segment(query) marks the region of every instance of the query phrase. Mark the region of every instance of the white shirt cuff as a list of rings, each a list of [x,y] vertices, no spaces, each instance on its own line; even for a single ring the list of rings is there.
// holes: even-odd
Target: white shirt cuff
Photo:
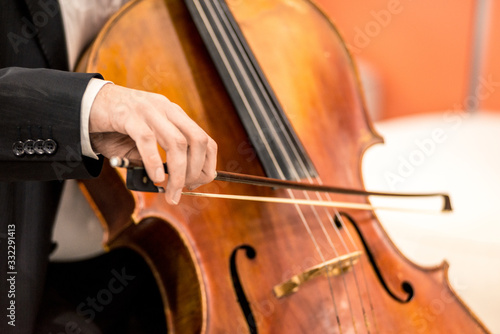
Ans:
[[[83,96],[81,104],[81,125],[80,129],[82,153],[83,155],[91,158],[98,159],[97,155],[93,150],[91,145],[89,133],[89,125],[90,111],[93,103],[98,93],[103,86],[107,84],[112,82],[100,79],[92,78],[89,82]]]

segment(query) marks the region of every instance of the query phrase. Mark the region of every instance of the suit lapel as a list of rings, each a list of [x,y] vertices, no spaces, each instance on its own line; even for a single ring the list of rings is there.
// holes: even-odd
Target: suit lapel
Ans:
[[[33,24],[33,29],[36,29],[38,42],[39,42],[43,53],[51,69],[68,70],[68,63],[65,38],[61,12],[59,4],[57,0],[25,0],[31,15],[31,21]]]

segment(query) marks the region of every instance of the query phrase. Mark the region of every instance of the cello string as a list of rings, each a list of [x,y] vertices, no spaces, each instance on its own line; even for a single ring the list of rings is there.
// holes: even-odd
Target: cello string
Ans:
[[[220,31],[228,46],[236,45],[238,47],[241,54],[246,54],[242,48],[239,40],[223,12],[224,12],[219,3],[215,0],[215,5],[224,22],[223,22],[231,35],[233,41],[233,45],[227,41],[228,36],[224,35],[224,30],[219,26]],[[293,167],[290,156],[283,146],[281,139],[267,113],[261,111],[261,114],[267,123],[275,139],[284,154],[283,155],[287,161],[289,166]],[[325,258],[311,229],[301,209],[298,205],[294,205],[308,234],[313,242],[322,262],[325,262]],[[234,61],[240,69],[240,72],[247,81],[248,86],[257,102],[259,110],[265,110],[262,103],[253,90],[246,73],[242,67],[239,57],[234,56]],[[264,90],[264,88],[259,78],[256,77],[254,72],[252,72],[253,77],[258,86],[258,87],[268,106],[267,110],[274,111],[274,107],[269,99],[268,92]],[[340,317],[338,317],[338,311],[332,284],[330,277],[328,277],[328,282],[336,316],[335,317],[341,332],[342,328],[340,324]],[[274,166],[279,172],[281,178],[285,180],[285,178],[280,166],[275,161]],[[314,213],[324,232],[325,229],[317,213],[316,208],[312,207]],[[248,68],[252,68],[252,65],[247,58],[243,57],[243,61],[245,61]],[[293,144],[289,143],[289,147],[293,148],[295,157],[299,156]],[[296,198],[291,190],[287,190],[291,199]],[[291,168],[296,179],[299,179],[297,171]],[[252,115],[252,119],[256,119],[251,108],[248,112]],[[309,175],[308,171],[303,167],[305,172],[304,175]],[[302,166],[304,165],[300,157],[298,160]],[[334,247],[328,234],[325,233],[330,240],[330,244]],[[233,55],[236,51],[230,50]],[[267,142],[265,137],[261,139]],[[281,128],[282,133],[286,132]],[[337,255],[338,253],[334,248],[334,250]],[[214,8],[208,7],[210,10]],[[304,192],[308,198],[308,194]],[[350,300],[349,301],[349,305],[351,305]],[[286,139],[289,140],[288,136]]]
[[[265,109],[252,86],[245,70],[239,59],[236,55],[235,50],[231,48],[232,46],[227,35],[221,25],[221,22],[218,22],[214,9],[210,1],[206,0],[205,3],[214,20],[220,34],[226,43],[235,63],[246,82],[251,93],[257,103],[258,110],[265,110]],[[220,55],[223,59],[227,69],[230,74],[234,84],[245,103],[253,122],[257,125],[256,127],[260,129],[259,125],[252,108],[249,106],[249,102],[244,94],[244,90],[236,78],[232,69],[230,66],[225,54],[222,52],[222,48],[219,45],[211,26],[206,23],[207,28],[210,28],[210,33],[215,44],[217,44]],[[272,131],[276,141],[284,153],[286,151],[276,131],[267,116],[266,121],[267,120],[269,127]],[[259,134],[263,143],[265,143],[266,148],[269,152],[270,156],[275,157],[262,130],[260,130]],[[274,157],[273,163],[280,176],[280,178],[285,179],[284,174],[275,158]],[[316,240],[312,234],[310,234],[315,246],[323,261],[325,260]],[[287,155],[289,165],[292,164],[289,156]],[[205,14],[201,10],[199,14]],[[309,225],[307,227],[308,231],[310,231]],[[306,225],[307,225],[307,221],[303,220]],[[262,113],[264,117],[268,115]],[[218,5],[216,1],[214,5]],[[294,198],[293,194],[290,195]],[[219,6],[219,11],[221,10]]]
[[[366,276],[366,272],[364,262],[362,259],[358,262],[360,263],[361,271],[365,287],[366,294],[368,297],[368,305],[371,312],[372,317],[373,321],[373,326],[376,333],[379,333],[377,322],[377,317],[376,317],[371,294],[368,285],[368,281]],[[334,209],[338,221],[341,225],[343,230],[348,231],[345,222],[338,210]],[[348,59],[351,67],[353,70],[355,65],[348,49],[344,42],[341,43],[344,49],[344,52],[348,55]],[[356,248],[356,244],[351,234],[348,232],[347,235],[349,238],[352,245]],[[363,308],[363,314],[366,315],[364,308],[363,299],[360,294],[360,301]],[[359,96],[362,102],[361,104],[361,108],[365,109],[365,104],[363,100],[363,96]],[[365,326],[369,332],[369,324],[366,322],[368,321],[366,317],[364,317]],[[330,200],[332,198],[328,192],[325,197]],[[338,38],[342,39],[341,35],[337,32]],[[353,274],[355,274],[357,268],[353,268]],[[319,184],[324,184],[320,179]],[[359,287],[358,283],[356,284],[359,292]],[[358,88],[357,92],[361,94]],[[334,29],[333,24],[329,21]],[[333,220],[330,221],[334,224]],[[369,199],[366,200],[369,202]]]
[[[366,294],[368,297],[368,304],[373,320],[375,332],[379,332],[376,320],[371,294],[368,286],[364,261],[358,261],[360,262],[362,277],[364,282]],[[366,313],[361,293],[357,275],[357,266],[351,266],[356,286],[360,300],[365,326],[368,332],[370,332],[369,325],[367,321]],[[346,233],[353,248],[359,250],[351,234],[347,228],[343,218],[336,207],[333,211],[342,228]],[[344,238],[340,234],[340,232],[329,213],[329,209],[325,207],[325,211],[326,211],[333,228],[340,237],[339,238],[347,251],[349,251],[348,245],[344,242]],[[354,66],[352,60],[349,56],[349,52],[344,44],[342,44],[345,52],[348,56],[348,60],[352,67]],[[332,201],[330,193],[326,193],[327,201]],[[318,199],[323,199],[319,192],[315,193]],[[317,178],[319,184],[323,185],[320,175]],[[337,33],[339,39],[343,38]],[[335,30],[337,29],[330,23]],[[362,108],[365,106],[362,103]]]
[[[327,238],[331,247],[338,256],[338,253],[335,248],[328,233],[327,233],[323,223],[317,212],[316,208],[313,207],[312,209],[323,232]],[[255,72],[251,72],[259,88],[269,107],[269,110],[274,111],[273,104],[269,101],[269,97],[267,93],[264,89],[259,79],[260,78],[255,78]],[[303,163],[293,145],[289,145],[292,149],[297,160],[301,166],[304,174],[308,176],[309,183],[313,183],[311,176],[308,172],[308,170]],[[232,35],[233,40],[235,45],[239,48],[241,53],[244,54],[241,44],[237,43],[239,38],[233,36],[235,35],[234,31],[230,29],[230,22],[229,25],[226,18],[225,23],[229,31]],[[347,288],[344,275],[342,277],[348,297],[349,305],[352,315],[352,308],[349,295],[349,291]],[[243,59],[247,64],[248,67],[251,68],[252,64],[248,64],[249,60],[243,57]],[[262,113],[268,123],[271,123],[268,118],[266,113]],[[290,162],[291,158],[288,156],[287,151],[283,151]],[[310,198],[308,193],[304,192],[304,193],[308,199]],[[365,314],[364,306],[361,301],[361,304],[363,308],[363,314]],[[275,131],[273,127],[269,125],[269,128]],[[296,179],[299,179],[298,175],[295,175]],[[274,136],[277,137],[276,131]],[[220,7],[218,3],[215,5]],[[354,327],[356,322],[353,322]],[[296,171],[295,174],[299,174]],[[223,19],[225,17],[222,15]],[[290,163],[289,165],[293,167]],[[309,231],[311,229],[308,227]],[[337,234],[341,236],[338,232]],[[355,282],[357,283],[357,279]],[[359,285],[358,290],[359,292]]]
[[[338,252],[335,248],[328,233],[325,228],[323,223],[316,210],[317,209],[313,207],[312,209],[317,220],[331,247],[338,257]],[[260,78],[255,78],[256,74],[252,72],[254,79],[262,93],[262,96],[266,99],[269,109],[272,113],[274,110],[273,106],[269,99],[268,95],[265,90],[259,79]],[[294,152],[295,157],[301,166],[303,172],[308,178],[309,183],[313,183],[312,178],[307,168],[303,163],[293,145],[289,145]],[[238,38],[233,36],[236,34],[230,29],[230,24],[227,19],[224,23],[225,23],[227,27],[229,32],[232,33],[232,37],[235,42],[234,44],[239,48],[240,48],[240,52],[244,54],[244,51],[241,46],[238,42]],[[337,228],[334,225],[334,230],[336,230],[338,236],[340,236],[341,241],[346,249],[348,248]],[[346,286],[345,278],[346,277],[342,276],[343,281],[346,288],[347,295],[349,296],[349,291]],[[355,281],[359,296],[361,296],[359,286],[356,279]],[[249,60],[246,58],[242,58],[247,64],[247,66],[251,68],[252,64],[248,64]],[[363,315],[367,314],[366,313],[362,301],[360,301],[362,308]],[[352,309],[350,299],[348,296],[349,306],[352,314]],[[284,152],[287,157],[289,161],[292,159],[288,157],[288,152],[285,149]],[[330,221],[333,222],[332,216],[327,211]],[[271,123],[268,119],[266,114],[264,112],[264,116],[269,123]],[[308,199],[310,198],[308,193],[304,192],[304,193]],[[338,215],[338,211],[336,210],[337,215],[342,221],[342,216]],[[318,193],[317,195],[318,199],[322,200]],[[273,126],[269,126],[270,129],[274,130]],[[299,179],[297,174],[295,175],[296,179]],[[346,229],[347,232],[350,236],[350,232]],[[216,2],[216,6],[219,6],[218,2]],[[275,137],[279,137],[275,132]],[[281,131],[285,132],[282,128]],[[283,125],[280,122],[279,125]]]
[[[379,333],[378,332],[376,319],[372,300],[366,277],[366,272],[364,266],[364,261],[359,261],[359,265],[361,266],[361,271],[366,293],[368,297],[368,306],[372,316],[374,322],[375,332]],[[353,275],[356,283],[357,292],[360,299],[360,304],[362,308],[363,317],[366,327],[369,333],[369,325],[367,321],[366,311],[364,306],[363,299],[361,296],[361,291],[357,275],[357,267],[351,265]],[[334,214],[337,219],[341,225],[344,231],[349,231],[341,215],[337,209],[334,209]],[[356,245],[351,234],[348,232],[347,235],[351,243],[355,249],[357,249]],[[330,216],[330,221],[333,227],[336,227],[333,217]],[[345,248],[348,250],[349,248],[345,243],[343,238],[340,238]],[[327,200],[331,200],[330,194],[326,194]],[[337,227],[333,229],[338,233],[341,233]]]
[[[250,115],[253,122],[256,122],[255,116],[253,115],[252,110],[249,106],[245,95],[244,94],[239,82],[235,80],[235,76],[231,68],[228,64],[229,63],[216,38],[213,30],[209,23],[205,13],[203,11],[198,0],[195,0],[195,5],[204,22],[207,29],[226,67],[236,88],[249,112]],[[296,209],[307,232],[314,245],[316,250],[323,262],[325,262],[324,257],[318,244],[300,208],[296,204]],[[328,279],[330,293],[334,306],[335,314],[338,315],[338,311],[333,291],[332,281]],[[269,154],[273,159],[274,154],[267,143],[267,141],[262,131],[258,132],[261,137]],[[283,173],[276,160],[274,158],[273,163],[278,172],[281,174],[281,178],[285,179]],[[341,333],[340,317],[336,316],[337,324]],[[220,31],[222,36],[225,37],[227,43],[227,36],[224,36],[224,31]],[[213,9],[210,5],[206,7],[211,9],[213,15]],[[234,50],[229,50],[234,55]],[[293,197],[293,195],[289,190],[289,194]],[[245,73],[243,70],[242,73],[245,77]],[[264,106],[260,105],[260,109]],[[235,61],[239,60],[236,57]],[[219,24],[219,30],[220,28],[220,22]],[[256,127],[260,130],[260,127]]]
[[[351,253],[349,247],[342,236],[339,229],[335,225],[333,216],[331,215],[329,210],[325,206],[325,212],[329,220],[332,225],[333,230],[337,233],[338,238],[341,242],[344,249],[347,253]],[[352,259],[351,264],[352,271],[354,278],[357,292],[360,299],[360,303],[363,316],[363,319],[365,319],[365,325],[369,333],[368,323],[367,325],[366,321],[366,312],[361,295],[361,290],[358,283],[358,278],[356,272],[357,272],[356,267],[352,265]],[[343,230],[349,232],[341,216],[336,208],[334,208],[334,215],[339,221],[343,228]],[[350,233],[347,234],[352,244],[356,250],[357,248]],[[326,194],[327,200],[324,202],[328,202],[332,200],[330,194]],[[369,304],[372,311],[372,317],[373,315],[373,308],[370,296],[369,297]],[[317,198],[323,200],[322,195],[318,192],[316,192]],[[366,275],[363,275],[365,279],[365,288],[366,286]],[[360,261],[360,265],[363,266],[363,261]],[[318,180],[321,185],[321,180]],[[362,270],[363,274],[364,274],[364,270]]]
[[[304,225],[309,234],[311,239],[314,243],[318,253],[323,260],[324,262],[324,257],[312,232],[301,210],[301,209],[296,206],[296,208],[300,215]],[[223,30],[220,26],[220,22],[215,21],[216,24],[219,24],[219,27],[221,35],[226,39],[227,46],[230,48],[231,44],[227,42],[227,36],[225,36],[225,32]],[[235,59],[236,63],[240,68],[241,74],[245,75],[245,73],[241,68],[241,64],[237,63],[238,58],[236,56]],[[227,66],[227,62],[225,59],[224,61],[226,64],[226,68],[231,74],[231,69]],[[213,8],[209,6],[206,7],[210,10],[212,10],[212,14],[214,18],[215,16],[213,12]],[[259,99],[256,99],[259,105],[257,106],[261,108],[262,110],[262,106],[260,103]],[[293,194],[290,190],[289,193],[292,198],[295,196]],[[278,167],[276,163],[274,160],[274,165],[275,165],[277,169],[279,169],[279,165]],[[217,46],[222,57],[223,57],[223,54],[221,54],[219,45]],[[233,57],[234,55],[234,50],[228,50],[233,53]],[[332,290],[331,295],[332,293],[332,299],[334,299],[333,292]],[[245,101],[246,100],[243,95],[242,97]],[[253,86],[249,85],[250,89]],[[264,116],[268,116],[264,113],[263,114]],[[285,149],[282,151],[286,153]],[[267,94],[263,94],[264,97]],[[272,126],[270,128],[274,130]],[[239,88],[240,93],[241,95],[241,91]],[[311,179],[309,176],[310,181],[311,183]],[[212,36],[213,41],[214,40],[215,43],[215,41]],[[233,76],[233,80],[234,82],[234,78]],[[316,215],[318,217],[317,212]],[[324,227],[323,225],[323,229],[324,231]],[[352,310],[351,308],[351,312],[352,314]],[[250,108],[249,111],[251,111]],[[273,156],[273,154],[270,155]],[[318,221],[321,222],[321,220]]]

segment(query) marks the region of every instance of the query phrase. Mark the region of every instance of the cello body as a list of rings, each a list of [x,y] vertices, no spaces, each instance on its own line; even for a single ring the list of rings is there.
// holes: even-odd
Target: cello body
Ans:
[[[85,183],[85,191],[106,228],[105,244],[107,248],[128,247],[140,253],[151,267],[161,291],[169,332],[177,333],[486,333],[486,329],[452,290],[447,279],[447,264],[430,268],[419,267],[404,257],[389,239],[372,211],[333,210],[281,204],[244,202],[183,196],[178,206],[169,206],[162,195],[126,190],[124,172],[106,168],[99,178]],[[305,181],[362,189],[361,160],[365,150],[382,140],[374,131],[366,115],[362,94],[351,58],[334,27],[312,3],[306,0],[229,0],[228,5],[298,138],[304,147],[317,173]],[[136,0],[127,5],[108,22],[86,55],[81,70],[99,73],[116,84],[162,94],[182,107],[219,145],[218,170],[265,176],[265,172],[244,127],[184,2],[180,0]],[[294,276],[355,251],[361,252],[358,259],[339,272],[329,271],[306,282],[286,296],[277,297],[274,288]],[[202,187],[199,191],[277,197],[307,197],[327,199],[327,195],[311,194],[214,181]],[[361,196],[329,195],[329,199],[365,203],[369,200]]]

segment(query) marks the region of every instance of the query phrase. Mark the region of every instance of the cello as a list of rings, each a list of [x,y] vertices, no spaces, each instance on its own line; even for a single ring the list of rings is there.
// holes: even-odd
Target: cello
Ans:
[[[127,173],[107,167],[98,179],[85,182],[83,190],[106,228],[105,244],[108,249],[127,247],[140,253],[151,268],[161,291],[169,332],[176,333],[483,333],[488,331],[453,291],[447,279],[447,264],[427,269],[413,264],[400,253],[383,230],[373,210],[334,209],[315,206],[233,201],[184,196],[178,206],[170,206],[157,193],[133,192],[127,188]],[[163,94],[183,108],[219,145],[218,165],[221,170],[319,185],[324,184],[363,189],[360,167],[363,152],[382,139],[373,129],[366,115],[362,94],[352,60],[336,29],[315,5],[307,0],[152,0],[136,0],[129,3],[107,23],[81,62],[80,70],[100,73],[107,79],[124,86]],[[199,189],[204,192],[325,201],[346,201],[364,204],[369,203],[365,195],[333,194],[215,181]]]

